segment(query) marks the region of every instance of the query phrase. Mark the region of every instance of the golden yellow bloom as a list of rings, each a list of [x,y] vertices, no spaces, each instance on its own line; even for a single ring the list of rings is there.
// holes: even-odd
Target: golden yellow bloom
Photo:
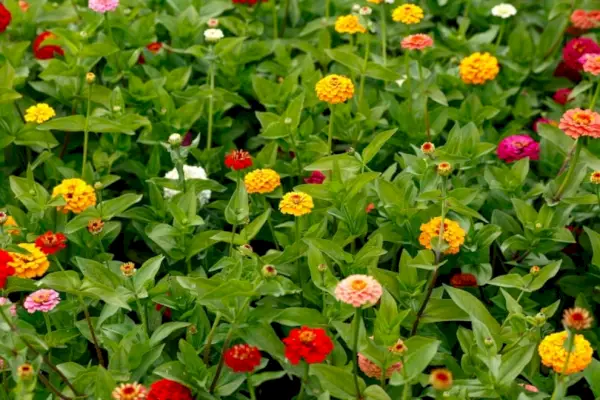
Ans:
[[[15,269],[15,276],[22,278],[33,278],[42,276],[46,272],[50,265],[50,264],[45,253],[40,250],[34,243],[22,243],[17,245],[26,251],[30,254],[11,252],[9,253],[13,259],[13,261],[8,263],[9,266]]]
[[[457,254],[460,250],[460,246],[465,242],[465,232],[458,223],[449,219],[444,219],[444,227],[443,238],[449,247],[445,252],[445,254]],[[420,228],[421,232],[419,239],[420,244],[428,249],[432,249],[431,242],[432,239],[439,236],[441,224],[441,217],[435,217],[425,224],[422,224]]]
[[[600,184],[600,171],[594,171],[590,176],[590,182],[594,184]]]
[[[565,310],[563,316],[563,324],[568,327],[574,330],[583,330],[588,329],[592,326],[593,317],[589,314],[588,310],[584,309],[580,307],[576,307]]]
[[[69,179],[64,179],[58,186],[54,187],[52,195],[54,197],[61,195],[66,202],[66,206],[58,207],[65,213],[71,211],[77,214],[80,213],[89,207],[96,205],[96,195],[93,187],[82,180],[77,178],[73,178]]]
[[[444,368],[436,369],[431,371],[430,377],[429,381],[433,388],[437,390],[447,390],[451,388],[453,383],[453,375],[449,370]]]
[[[142,400],[146,399],[147,395],[147,389],[142,385],[136,382],[132,383],[122,384],[118,386],[113,390],[112,394],[112,398],[116,400]]]
[[[341,33],[355,34],[358,33],[366,33],[367,29],[362,25],[360,23],[359,17],[355,15],[347,15],[345,16],[341,16],[337,18],[335,24],[335,28],[336,32]]]
[[[285,194],[279,204],[279,208],[282,213],[286,214],[290,214],[298,217],[310,213],[314,206],[313,200],[311,196],[305,193],[299,192],[290,192]]]
[[[89,71],[86,75],[86,82],[89,84],[91,84],[95,82],[96,77],[94,73],[90,72]]]
[[[558,373],[562,373],[567,356],[567,351],[564,346],[568,336],[566,330],[548,335],[543,339],[538,348],[538,352],[544,365],[551,368]],[[576,334],[574,339],[573,350],[569,358],[568,365],[564,372],[566,374],[572,374],[582,371],[591,363],[592,359],[593,350],[589,342],[585,339],[583,335]]]
[[[54,109],[45,103],[41,103],[30,107],[26,110],[25,121],[28,122],[34,122],[40,124],[47,121],[56,115]]]
[[[400,22],[406,24],[416,24],[420,22],[424,17],[424,13],[423,9],[416,5],[412,4],[404,4],[394,9],[392,15],[392,19],[396,22]]]
[[[389,351],[396,354],[401,354],[407,351],[408,349],[403,340],[399,339],[398,339],[396,343],[393,346],[389,347]]]
[[[18,226],[15,220],[12,216],[7,216],[6,220],[3,225],[4,228],[14,227],[18,227]],[[6,229],[6,232],[13,235],[17,235],[21,233],[19,229]]]
[[[279,173],[271,169],[257,169],[245,175],[244,181],[247,192],[251,194],[256,193],[262,194],[271,192],[281,185]]]
[[[120,267],[120,269],[122,273],[125,277],[130,277],[134,275],[135,275],[136,271],[135,264],[132,262],[126,262],[128,263],[123,263]]]
[[[379,4],[383,3],[384,0],[367,0],[367,2],[375,4]]]
[[[355,88],[351,80],[345,76],[333,74],[323,78],[317,83],[315,88],[318,98],[322,101],[324,101],[330,104],[337,104],[342,103],[353,97]]]
[[[495,79],[499,72],[499,66],[497,58],[488,53],[484,53],[476,52],[461,61],[459,69],[460,76],[464,83],[469,84],[479,85],[483,84],[487,81]]]

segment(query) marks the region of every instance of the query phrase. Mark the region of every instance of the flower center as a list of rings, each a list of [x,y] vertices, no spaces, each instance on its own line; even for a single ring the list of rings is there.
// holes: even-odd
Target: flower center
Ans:
[[[123,389],[123,393],[127,395],[130,395],[135,393],[135,388],[131,387],[127,387]]]
[[[526,145],[524,142],[519,141],[515,141],[513,144],[513,148],[514,147],[518,149],[521,149],[527,146]]]
[[[299,338],[301,342],[306,343],[310,343],[316,338],[316,334],[313,332],[309,331],[305,331],[301,333],[300,332]]]
[[[587,113],[583,112],[578,112],[573,115],[573,120],[577,123],[583,125],[589,125],[592,123],[593,119],[591,115]]]
[[[39,304],[40,303],[44,303],[48,301],[49,299],[49,294],[45,293],[39,293],[32,296],[33,301]]]
[[[352,283],[351,285],[352,289],[359,291],[364,289],[367,287],[367,283],[365,281],[361,280],[357,280],[353,282]]]
[[[301,195],[294,195],[290,197],[291,201],[295,204],[300,204],[302,202],[303,198]]]
[[[441,372],[437,374],[436,375],[436,379],[443,382],[447,382],[448,380],[448,375],[446,373],[442,372]]]
[[[571,318],[575,321],[580,321],[584,320],[584,318],[582,314],[580,313],[573,313],[571,316]]]

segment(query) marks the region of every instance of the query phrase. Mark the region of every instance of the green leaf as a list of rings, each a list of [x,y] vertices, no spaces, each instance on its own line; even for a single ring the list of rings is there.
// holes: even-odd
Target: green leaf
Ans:
[[[536,346],[521,346],[513,349],[502,356],[501,362],[498,374],[499,378],[499,384],[503,386],[508,386],[520,375],[523,370],[531,360],[536,350]]]
[[[561,264],[563,260],[559,260],[551,263],[541,268],[540,270],[526,290],[529,292],[537,291],[543,287],[545,283],[556,275],[560,269]]]
[[[455,304],[451,299],[443,299],[431,298],[428,303],[422,318],[421,321],[423,324],[428,323],[432,323],[448,321],[469,321],[469,315]]]
[[[110,372],[101,366],[97,366],[95,378],[95,390],[94,397],[99,400],[107,400],[111,398],[113,389],[116,385],[116,383]]]
[[[75,294],[79,292],[82,283],[80,279],[79,274],[75,271],[61,271],[48,274],[38,283],[39,286],[51,288],[57,291]]]
[[[500,325],[489,312],[486,306],[481,303],[477,298],[468,292],[463,290],[444,285],[445,289],[457,306],[464,310],[473,319],[475,319],[487,326],[494,337],[500,334]]]
[[[592,264],[600,268],[600,234],[593,230],[585,226],[584,225],[584,230],[589,237],[593,253]]]
[[[251,240],[258,234],[260,230],[266,222],[270,217],[272,209],[268,207],[260,216],[256,218],[249,224],[240,232],[240,236],[247,242]]]
[[[65,117],[55,118],[42,124],[37,127],[38,130],[56,130],[68,132],[80,132],[84,131],[85,127],[85,117],[81,115],[74,115]]]
[[[375,156],[380,150],[383,146],[394,134],[398,130],[394,128],[394,129],[389,130],[379,133],[372,139],[370,141],[366,148],[363,150],[362,155],[363,162],[366,166]]]
[[[507,274],[505,275],[499,276],[489,281],[487,284],[502,287],[523,289],[525,285],[523,278],[518,274]]]
[[[164,257],[159,255],[152,258],[146,261],[137,271],[133,278],[133,283],[135,291],[138,295],[143,292],[143,289],[148,289],[154,280],[155,277],[159,270]]]
[[[188,322],[168,322],[160,325],[153,333],[150,339],[150,346],[152,347],[158,345],[161,341],[174,332],[187,327],[192,324]]]
[[[368,387],[367,387],[363,393],[364,399],[367,400],[391,400],[391,398],[380,385],[372,385]]]
[[[143,195],[139,194],[128,193],[120,196],[103,202],[97,207],[102,210],[102,215],[104,220],[109,220],[115,216],[123,212],[133,205],[137,203],[142,199]]]
[[[311,364],[310,367],[309,374],[316,376],[319,380],[323,389],[329,392],[334,397],[343,400],[353,400],[358,398],[355,388],[353,374],[342,368],[324,364]],[[363,380],[359,376],[359,386],[362,392],[366,386]]]
[[[591,364],[584,370],[583,374],[591,389],[593,393],[596,398],[600,397],[600,361],[593,358]]]

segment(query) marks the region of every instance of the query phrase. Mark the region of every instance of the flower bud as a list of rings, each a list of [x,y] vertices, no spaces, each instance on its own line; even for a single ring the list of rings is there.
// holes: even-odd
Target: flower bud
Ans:
[[[495,343],[493,339],[490,337],[486,337],[484,340],[484,342],[485,346],[490,347]]]
[[[97,235],[101,233],[103,229],[104,225],[104,222],[100,219],[93,219],[88,222],[87,228],[89,233],[93,235]]]
[[[287,126],[288,125],[292,123],[292,118],[288,118],[290,117],[286,118],[285,118],[284,122]]]
[[[28,380],[32,378],[34,374],[34,370],[31,364],[27,363],[24,363],[18,367],[17,372],[19,379],[24,380]]]
[[[540,267],[538,266],[532,266],[530,270],[530,274],[535,276],[536,275],[540,272]]]
[[[114,107],[112,108],[114,112],[119,112],[121,111],[121,107],[117,105],[116,106],[112,106]]]
[[[0,224],[4,224],[7,220],[8,218],[8,214],[2,211],[0,211]]]
[[[238,250],[242,255],[247,256],[249,257],[253,255],[253,250],[252,246],[248,244],[244,244],[244,245],[239,246]]]
[[[408,350],[408,349],[403,340],[399,339],[398,339],[396,343],[392,346],[389,349],[390,352],[397,354],[402,354]]]
[[[590,182],[597,185],[598,184],[600,184],[600,171],[594,171],[590,176]]]
[[[262,269],[262,275],[266,278],[272,278],[276,276],[277,275],[277,271],[275,267],[272,265],[264,265]]]
[[[319,264],[317,268],[319,272],[324,273],[328,268],[327,264],[323,263]]]
[[[178,147],[180,146],[182,142],[182,138],[180,134],[176,133],[174,133],[170,135],[168,139],[168,143],[173,147]]]
[[[432,154],[435,150],[435,146],[433,143],[429,142],[426,142],[422,144],[420,149],[421,149],[422,152],[427,155]]]
[[[348,154],[353,155],[355,152],[355,148],[351,147],[349,147],[346,151]]]
[[[126,262],[128,263],[123,263],[120,267],[120,269],[122,273],[125,277],[132,277],[136,272],[135,264],[132,262]]]
[[[538,222],[538,223],[535,224],[535,228],[537,229],[541,229],[542,228],[542,224]]]
[[[363,16],[367,16],[372,14],[372,10],[371,8],[367,6],[364,6],[359,9],[359,14]]]
[[[538,325],[541,325],[545,323],[546,321],[546,315],[542,312],[539,313],[535,315],[534,320]]]
[[[451,164],[447,162],[441,162],[437,167],[437,173],[441,176],[447,176],[451,174],[452,170],[453,169]]]
[[[190,335],[194,335],[197,334],[198,331],[196,326],[194,325],[190,325],[187,330]]]
[[[86,82],[89,84],[93,84],[95,81],[96,77],[94,73],[90,72],[89,71],[86,75]]]
[[[358,4],[354,4],[352,8],[352,11],[355,12],[359,12],[359,11],[361,8],[362,7]]]
[[[210,18],[207,23],[207,25],[211,28],[217,28],[219,25],[219,20],[215,18]]]
[[[94,189],[99,190],[103,188],[103,186],[101,182],[98,181],[94,183]]]

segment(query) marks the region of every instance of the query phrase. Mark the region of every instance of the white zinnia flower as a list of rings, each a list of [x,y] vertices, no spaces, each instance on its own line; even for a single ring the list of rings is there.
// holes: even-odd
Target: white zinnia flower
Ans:
[[[366,6],[362,7],[361,6],[359,13],[364,16],[371,15],[372,11],[373,10],[369,7]]]
[[[492,15],[498,17],[505,19],[509,18],[517,14],[517,9],[512,5],[507,3],[503,3],[493,7],[491,11]]]
[[[208,29],[204,31],[204,36],[206,41],[212,42],[216,42],[218,41],[224,37],[223,31],[220,29]]]
[[[207,175],[204,169],[198,166],[194,166],[184,165],[183,167],[185,180],[194,179],[200,179],[205,180],[207,179]],[[204,190],[199,193],[198,197],[202,205],[207,203],[211,196],[211,190]],[[165,178],[173,180],[178,180],[179,178],[178,172],[176,168],[173,169],[165,174]],[[167,188],[164,188],[164,197],[168,199],[180,193],[180,191]]]
[[[394,1],[396,0],[385,0],[385,3],[390,4],[394,4]]]
[[[352,8],[352,9],[354,12],[358,12],[360,10],[361,6],[358,4],[354,4]]]

